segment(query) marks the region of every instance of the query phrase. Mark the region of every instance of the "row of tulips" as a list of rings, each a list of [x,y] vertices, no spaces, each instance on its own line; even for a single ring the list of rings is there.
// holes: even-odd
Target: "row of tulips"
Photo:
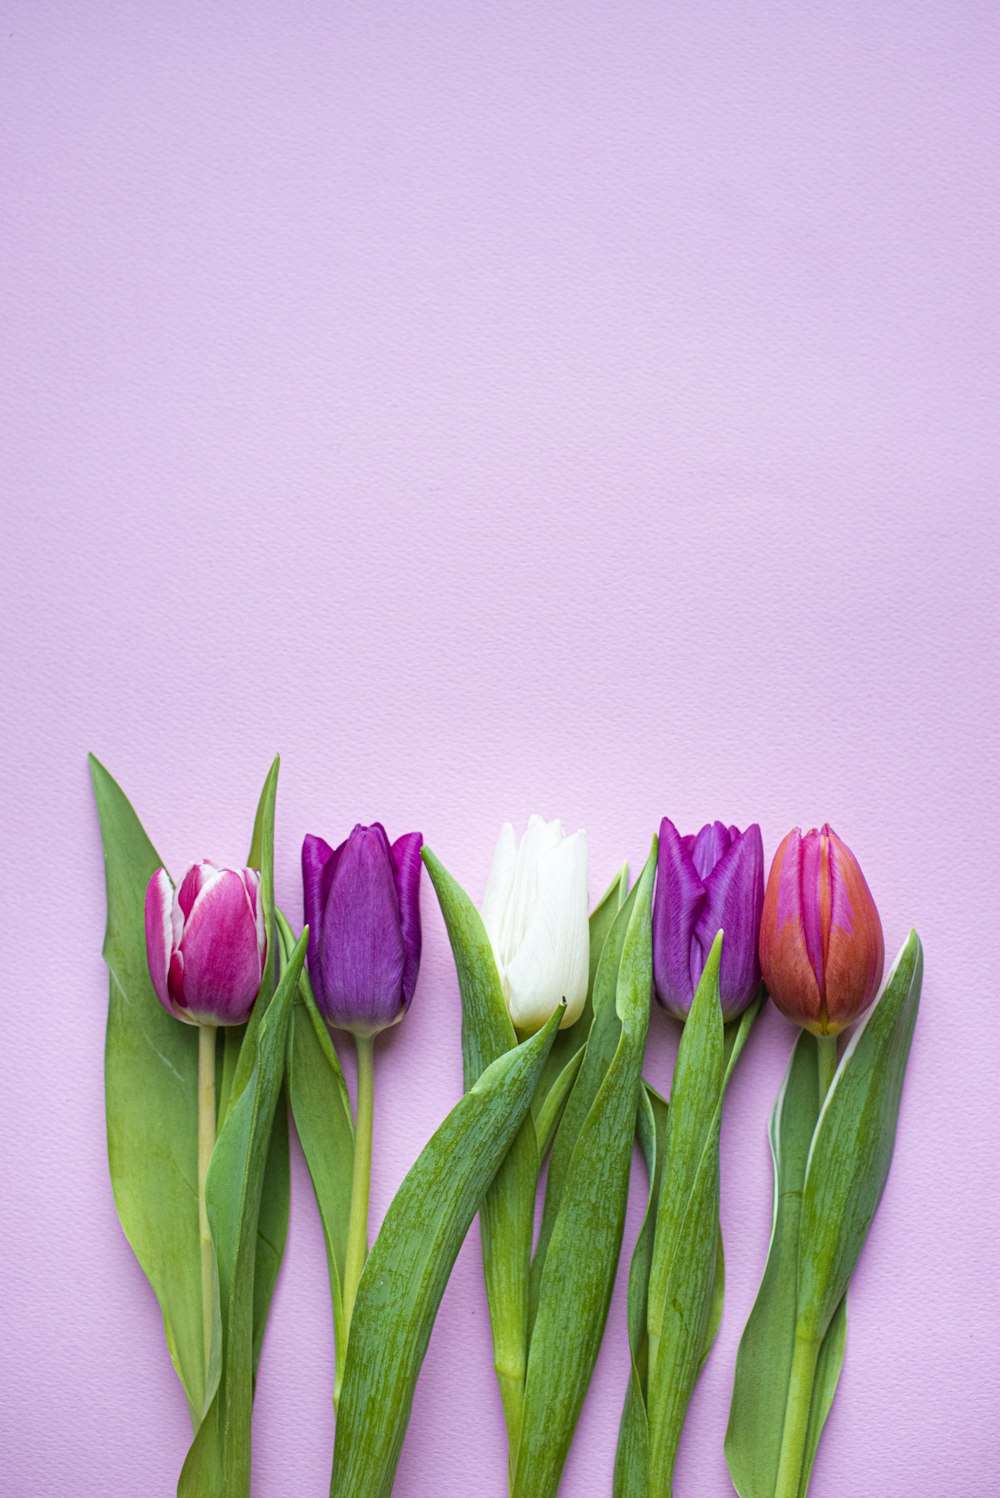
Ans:
[[[830,826],[788,833],[775,855],[765,891],[760,825],[741,830],[717,821],[683,837],[666,817],[660,831],[651,927],[655,997],[676,1019],[685,1020],[717,933],[726,931],[718,982],[724,1020],[735,1020],[755,998],[763,975],[770,997],[788,1018],[819,1035],[837,1035],[866,1011],[881,982],[885,949],[879,914],[858,861]],[[415,831],[390,842],[382,824],[356,828],[337,849],[310,834],[302,846],[304,909],[309,932],[308,967],[317,1004],[329,1026],[369,1037],[397,1023],[408,1009],[416,987],[421,948],[419,889],[423,837]],[[583,829],[566,838],[559,821],[547,822],[535,815],[519,845],[509,821],[501,830],[481,909],[511,1020],[519,1031],[534,1033],[563,1003],[562,1029],[578,1021],[587,997],[589,954],[587,842]],[[174,1016],[195,1024],[245,1025],[260,987],[267,951],[258,870],[190,866],[176,891],[163,867],[154,872],[145,894],[145,927],[151,979],[160,1000]]]
[[[586,835],[533,815],[519,843],[511,823],[502,827],[479,911],[416,832],[390,841],[382,825],[358,826],[337,848],[310,834],[301,849],[306,927],[298,941],[273,900],[273,828],[277,761],[264,786],[247,868],[194,864],[175,887],[114,780],[92,761],[107,867],[109,915],[105,953],[112,973],[107,1062],[109,1149],[119,1215],[162,1305],[173,1358],[188,1396],[195,1436],[177,1491],[188,1498],[248,1494],[252,1381],[287,1222],[287,1095],[312,1178],[327,1243],[337,1354],[333,1496],[390,1494],[417,1376],[443,1288],[472,1217],[479,1212],[495,1364],[509,1438],[508,1487],[513,1498],[555,1494],[600,1346],[621,1246],[632,1150],[637,1137],[649,1172],[649,1203],[629,1274],[628,1332],[633,1356],[615,1460],[614,1498],[669,1495],[686,1406],[722,1316],[723,1277],[719,1223],[719,1132],[725,1088],[766,996],[803,1029],[772,1119],[776,1208],[768,1266],[741,1345],[725,1451],[740,1498],[803,1498],[843,1356],[845,1290],[885,1181],[921,980],[920,942],[911,934],[876,1005],[885,957],[880,918],[857,859],[828,825],[783,839],[765,884],[761,829],[712,823],[686,837],[664,818],[643,872],[630,890],[625,868],[590,913]],[[374,1037],[403,1018],[417,988],[421,948],[420,875],[426,865],[442,910],[460,977],[465,1093],[408,1174],[369,1253],[368,1210],[374,1107]],[[669,1105],[642,1076],[651,995],[683,1025]],[[352,1115],[333,1037],[344,1030],[353,1034],[358,1064],[357,1106]],[[188,1114],[171,1175],[161,1158],[170,1118],[154,1114],[159,1101],[165,1114]],[[536,1202],[547,1159],[541,1229],[535,1236]],[[841,1056],[836,1036],[861,1019]],[[171,1206],[177,1179],[192,1193]],[[143,1155],[143,1131],[161,1153]]]

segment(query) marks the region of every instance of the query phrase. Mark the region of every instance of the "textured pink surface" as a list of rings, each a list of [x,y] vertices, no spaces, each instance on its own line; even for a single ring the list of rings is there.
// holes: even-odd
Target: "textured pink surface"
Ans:
[[[894,953],[912,921],[927,942],[928,974],[888,1190],[853,1285],[847,1363],[815,1471],[814,1498],[986,1498],[996,1492],[997,1333],[994,988],[972,946],[995,941],[996,727],[997,11],[974,0],[843,5],[579,3],[8,3],[2,17],[5,229],[0,294],[6,345],[4,612],[6,946],[1,1491],[15,1498],[169,1494],[189,1435],[154,1301],[117,1226],[103,1148],[102,866],[83,755],[92,746],[121,779],[173,869],[204,855],[241,862],[261,776],[280,747],[278,893],[297,915],[300,836],[342,837],[357,818],[415,826],[478,897],[500,820],[538,810],[589,830],[595,896],[623,855],[637,865],[663,811],[682,825],[761,819],[768,857],[789,825],[830,819],[862,859]],[[771,1011],[751,1043],[726,1108],[723,1193],[729,1288],[723,1329],[692,1404],[679,1464],[677,1497],[720,1498],[730,1490],[721,1452],[735,1349],[767,1251],[771,1179],[764,1127],[793,1034]],[[332,1343],[322,1240],[301,1158],[295,1154],[292,1232],[264,1354],[256,1409],[255,1492],[261,1498],[327,1493]],[[499,1498],[505,1449],[474,1234],[443,1299],[399,1471],[400,1498]],[[425,887],[425,961],[411,1015],[379,1048],[375,1219],[460,1086],[457,993],[439,916]],[[572,1498],[606,1495],[627,1364],[621,1271],[604,1348],[562,1488]],[[665,1085],[676,1035],[657,1013],[647,1071]],[[627,1257],[642,1193],[637,1167]]]

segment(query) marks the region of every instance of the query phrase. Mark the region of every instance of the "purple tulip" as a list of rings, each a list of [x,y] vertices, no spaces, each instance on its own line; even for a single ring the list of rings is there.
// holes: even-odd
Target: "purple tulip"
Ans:
[[[761,980],[758,941],[764,892],[763,849],[760,828],[754,823],[744,831],[715,822],[704,826],[697,835],[681,836],[668,818],[660,826],[656,885],[653,907],[653,951],[655,988],[659,1002],[681,1021],[688,1013],[709,952],[719,929],[724,931],[719,979],[722,1010],[726,1021],[736,1017],[750,1004]]]
[[[153,986],[162,1004],[176,1017],[188,1023],[229,1026],[247,1022],[261,984],[267,952],[267,940],[260,897],[260,876],[256,870],[220,868],[207,861],[190,866],[175,892],[165,869],[156,870],[146,890],[145,925],[148,963]]]
[[[318,1006],[329,1023],[359,1035],[373,1035],[399,1021],[409,1007],[416,983],[421,949],[419,899],[422,835],[417,832],[403,835],[391,846],[382,824],[358,825],[336,850],[316,836],[306,836],[302,851],[305,915],[309,929],[308,966]]]

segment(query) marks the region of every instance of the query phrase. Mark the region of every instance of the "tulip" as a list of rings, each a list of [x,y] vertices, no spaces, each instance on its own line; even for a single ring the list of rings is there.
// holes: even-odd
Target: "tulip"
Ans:
[[[511,823],[502,826],[487,883],[481,914],[493,950],[507,1007],[514,1026],[530,1034],[543,1026],[561,1001],[567,1006],[560,1028],[567,1028],[578,1019],[586,1002],[589,974],[589,936],[586,833],[582,829],[567,838],[558,819],[548,823],[533,814],[519,846]]]
[[[719,930],[724,931],[719,976],[720,1000],[725,1021],[737,1017],[749,1004],[759,988],[758,936],[763,898],[763,851],[760,827],[753,823],[744,831],[717,821],[704,826],[697,835],[680,835],[671,820],[664,818],[660,827],[656,885],[652,917],[654,982],[658,1001],[680,1021],[687,1016],[708,955]]]
[[[764,979],[774,1003],[786,1016],[818,1036],[836,1036],[866,1010],[878,990],[884,966],[884,939],[879,915],[864,875],[853,853],[826,823],[819,831],[812,829],[803,836],[798,828],[790,832],[778,848],[768,878],[761,929],[760,950]]]
[[[306,836],[302,850],[305,915],[309,930],[308,965],[317,1004],[327,1023],[354,1033],[357,1056],[357,1094],[352,1185],[342,1286],[343,1305],[342,1347],[338,1344],[338,1364],[345,1360],[354,1306],[367,1249],[374,1106],[374,1036],[401,1020],[413,997],[419,967],[421,944],[419,901],[422,835],[418,832],[403,835],[391,846],[381,823],[355,826],[349,837],[335,849],[316,836]]]
[[[406,834],[390,845],[383,825],[357,826],[336,850],[315,835],[304,838],[302,857],[306,923],[309,927],[308,966],[319,1009],[330,1025],[369,1037],[397,1023],[409,1007],[417,980],[421,947],[419,896],[421,833]]]
[[[163,1006],[179,1020],[205,1026],[233,1026],[247,1022],[261,984],[267,953],[267,939],[260,896],[260,874],[254,869],[220,868],[206,861],[190,866],[175,892],[165,869],[159,868],[149,881],[145,901],[145,927],[148,963],[153,986]]]

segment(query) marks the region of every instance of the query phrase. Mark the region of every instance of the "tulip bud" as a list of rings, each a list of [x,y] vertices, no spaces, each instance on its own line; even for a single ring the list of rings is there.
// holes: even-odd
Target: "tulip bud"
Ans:
[[[309,927],[308,966],[318,1006],[330,1025],[369,1037],[397,1023],[409,1008],[417,980],[421,947],[419,897],[421,833],[405,834],[390,846],[384,827],[377,823],[369,827],[358,825],[336,850],[312,834],[303,840],[302,861],[306,923]]]
[[[567,1028],[579,1018],[586,1001],[589,976],[589,935],[586,834],[582,829],[567,838],[558,819],[550,823],[533,814],[519,847],[511,823],[505,823],[500,833],[484,896],[482,917],[495,957],[505,1000],[514,1026],[530,1034],[542,1027],[563,1000],[567,1007],[560,1028]]]
[[[884,964],[884,939],[878,911],[856,857],[827,824],[802,836],[798,827],[789,833],[778,848],[768,877],[761,928],[760,949],[764,979],[772,1000],[787,1017],[817,1035],[836,1035],[865,1011],[878,991]]]
[[[145,926],[148,962],[153,986],[162,1004],[177,1018],[192,1024],[232,1026],[247,1022],[262,981],[267,951],[267,939],[260,896],[260,874],[254,869],[220,868],[206,861],[190,866],[175,892],[165,869],[158,869],[149,881],[145,903]]]
[[[654,981],[657,1000],[680,1021],[686,1019],[708,955],[719,930],[724,930],[719,978],[720,998],[724,1019],[734,1019],[749,1005],[759,986],[758,938],[763,895],[763,849],[759,825],[753,824],[744,831],[717,821],[704,826],[697,835],[680,835],[671,820],[664,818],[660,826],[656,884],[652,918]]]

